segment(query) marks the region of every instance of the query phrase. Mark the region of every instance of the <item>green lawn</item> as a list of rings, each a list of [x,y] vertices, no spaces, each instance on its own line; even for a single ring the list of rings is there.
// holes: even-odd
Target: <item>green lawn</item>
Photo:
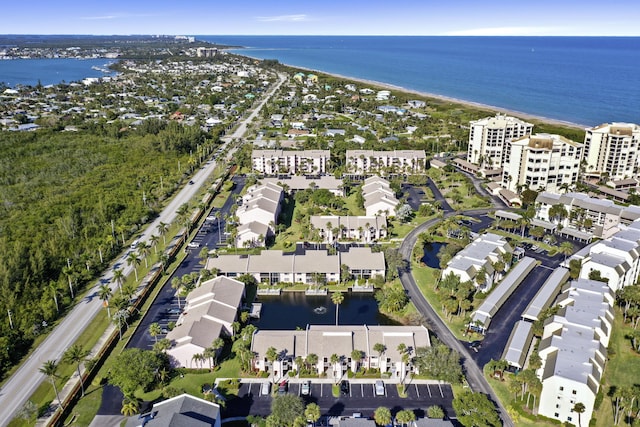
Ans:
[[[605,372],[601,387],[605,396],[603,401],[598,410],[594,412],[594,416],[597,420],[596,427],[607,427],[612,425],[613,415],[611,399],[607,395],[610,386],[614,385],[618,387],[633,386],[639,383],[638,376],[638,372],[640,372],[640,355],[632,351],[630,340],[624,337],[634,329],[628,325],[623,324],[623,314],[617,307],[616,309],[612,335],[609,344],[609,359],[605,368]],[[630,426],[624,420],[618,426]]]

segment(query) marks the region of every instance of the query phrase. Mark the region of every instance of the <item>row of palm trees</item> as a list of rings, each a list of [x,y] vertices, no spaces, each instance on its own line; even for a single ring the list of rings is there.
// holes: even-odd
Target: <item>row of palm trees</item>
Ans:
[[[62,360],[65,363],[72,364],[76,364],[77,373],[80,381],[82,397],[84,397],[85,391],[83,377],[81,373],[81,366],[86,360],[90,353],[90,351],[74,343],[63,355]],[[60,378],[58,373],[59,369],[59,363],[55,360],[48,360],[40,367],[39,371],[46,376],[53,386],[59,408],[63,408],[62,401],[60,398],[58,389],[55,381]]]

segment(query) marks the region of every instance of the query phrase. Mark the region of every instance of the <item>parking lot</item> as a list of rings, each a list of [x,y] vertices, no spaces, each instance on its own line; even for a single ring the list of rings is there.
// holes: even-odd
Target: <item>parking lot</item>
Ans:
[[[406,387],[407,397],[399,397],[396,384],[384,383],[385,395],[376,395],[374,381],[366,382],[351,383],[349,387],[349,393],[334,398],[332,394],[332,384],[328,382],[319,383],[311,381],[310,395],[301,395],[301,384],[295,383],[288,384],[288,393],[298,395],[307,403],[317,403],[320,407],[322,416],[349,416],[355,413],[360,413],[365,417],[372,417],[376,408],[383,406],[390,408],[394,413],[403,409],[414,410],[417,416],[423,416],[426,408],[433,405],[441,406],[448,416],[454,416],[452,405],[453,395],[451,386],[447,384],[425,384],[409,383]],[[224,410],[224,417],[243,416],[250,414],[266,416],[270,414],[272,395],[261,393],[261,382],[241,383],[238,397],[228,401]],[[271,392],[278,390],[278,384],[271,386]]]

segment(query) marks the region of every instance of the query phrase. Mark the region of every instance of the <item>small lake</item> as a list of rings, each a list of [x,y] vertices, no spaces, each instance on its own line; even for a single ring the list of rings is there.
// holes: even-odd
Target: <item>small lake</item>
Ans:
[[[256,301],[263,303],[261,318],[252,322],[261,329],[277,329],[292,330],[298,327],[304,329],[309,324],[335,325],[336,309],[329,296],[307,296],[302,292],[283,292],[281,296],[259,296]],[[343,303],[339,307],[339,325],[396,325],[394,321],[379,313],[376,301],[372,294],[346,293]]]
[[[424,248],[424,255],[421,261],[427,266],[433,268],[440,268],[440,263],[437,255],[441,247],[445,245],[445,243],[435,242],[427,243]]]

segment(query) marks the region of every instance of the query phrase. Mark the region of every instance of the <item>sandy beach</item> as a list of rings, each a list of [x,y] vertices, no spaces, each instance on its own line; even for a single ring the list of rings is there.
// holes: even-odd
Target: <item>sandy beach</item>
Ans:
[[[587,125],[570,122],[503,108],[486,104],[425,92],[415,90],[387,83],[338,74],[284,63],[281,63],[281,65],[295,69],[303,70],[311,73],[328,75],[329,76],[373,86],[378,88],[404,92],[426,98],[429,98],[484,110],[496,113],[501,113],[517,117],[525,120],[529,120],[572,128],[583,129],[594,125]],[[234,53],[235,54],[262,61],[262,59],[245,55]]]

